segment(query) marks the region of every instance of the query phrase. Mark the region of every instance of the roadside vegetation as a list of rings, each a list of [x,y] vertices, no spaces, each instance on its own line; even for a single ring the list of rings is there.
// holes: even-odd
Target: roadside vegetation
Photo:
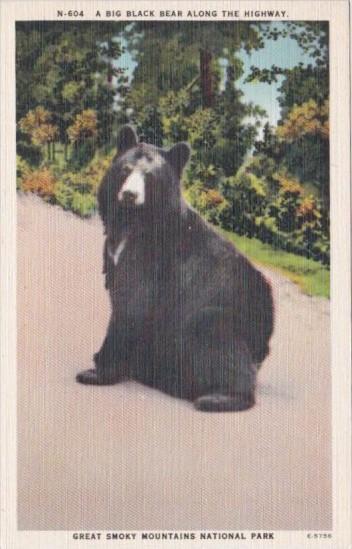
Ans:
[[[166,148],[178,141],[188,141],[192,148],[192,155],[183,180],[184,197],[209,221],[216,226],[247,255],[257,263],[279,269],[310,295],[329,296],[329,152],[328,25],[323,22],[287,22],[276,26],[270,23],[154,22],[40,23],[34,22],[17,22],[16,33],[17,101],[17,188],[24,192],[31,192],[82,217],[90,217],[96,210],[96,194],[102,177],[114,156],[117,127],[127,122],[133,124],[144,141]],[[265,122],[265,111],[246,100],[237,83],[244,73],[240,52],[260,50],[270,41],[286,38],[295,39],[311,62],[288,69],[275,66],[265,68],[251,67],[246,82],[280,82],[279,99],[281,118],[275,128]],[[133,70],[126,67],[126,52],[133,63]]]

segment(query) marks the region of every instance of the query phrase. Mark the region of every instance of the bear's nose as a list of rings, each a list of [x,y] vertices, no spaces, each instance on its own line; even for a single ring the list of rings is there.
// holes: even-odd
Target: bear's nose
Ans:
[[[122,192],[122,199],[124,202],[133,203],[135,202],[138,196],[137,193],[133,192],[129,190],[126,190]]]

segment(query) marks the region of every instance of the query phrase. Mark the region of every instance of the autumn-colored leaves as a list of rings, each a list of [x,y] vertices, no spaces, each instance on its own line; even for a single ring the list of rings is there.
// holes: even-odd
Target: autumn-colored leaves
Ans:
[[[52,118],[52,114],[42,106],[38,106],[34,110],[30,110],[19,122],[19,126],[22,132],[28,135],[34,145],[42,145],[54,142],[58,134],[58,127],[51,122]],[[77,114],[72,125],[67,128],[67,135],[71,143],[77,143],[87,138],[95,137],[97,134],[97,119],[95,111],[91,109],[87,109]]]
[[[296,140],[308,134],[314,135],[318,135],[324,139],[329,139],[329,105],[327,100],[320,106],[312,98],[310,100],[300,105],[295,105],[289,113],[283,124],[278,126],[277,131],[277,135],[288,142]]]

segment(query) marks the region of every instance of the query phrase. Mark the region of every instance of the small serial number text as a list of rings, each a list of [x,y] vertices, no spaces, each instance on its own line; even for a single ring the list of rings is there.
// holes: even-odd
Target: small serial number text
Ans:
[[[65,11],[61,10],[57,10],[57,16],[60,17],[83,17],[84,15],[84,11],[82,10],[71,10]]]
[[[310,539],[330,539],[332,538],[332,534],[330,533],[323,533],[313,532],[311,533],[307,533],[307,538]]]

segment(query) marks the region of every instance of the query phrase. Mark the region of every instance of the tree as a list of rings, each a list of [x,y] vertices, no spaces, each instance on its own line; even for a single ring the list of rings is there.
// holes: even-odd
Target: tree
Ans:
[[[242,91],[236,88],[236,80],[242,75],[243,71],[242,63],[236,58],[232,63],[227,65],[224,90],[217,95],[215,109],[219,117],[219,135],[221,136],[210,153],[215,164],[221,165],[224,172],[225,176],[230,176],[236,173],[242,164],[246,155],[253,145],[256,137],[259,119],[265,115],[265,111],[251,103],[244,103],[243,99],[244,95]],[[253,119],[256,121],[253,125]]]
[[[58,129],[58,139],[67,145],[67,129],[73,122],[76,115],[84,110],[95,108],[98,114],[97,127],[97,141],[99,145],[110,142],[115,114],[114,109],[116,92],[127,84],[123,69],[117,70],[116,63],[123,52],[122,42],[119,36],[126,23],[66,22],[33,22],[17,22],[17,47],[16,51],[17,89],[17,111],[20,119],[28,110],[40,104],[53,113],[54,122]]]
[[[86,109],[76,116],[73,124],[68,128],[67,133],[69,138],[72,143],[78,143],[86,139],[96,137],[97,133],[97,119],[96,112],[91,109]]]
[[[287,118],[278,126],[277,133],[283,139],[291,143],[297,139],[299,139],[307,135],[315,135],[324,139],[328,139],[329,135],[329,108],[328,101],[325,101],[321,107],[313,99],[310,100],[302,104],[294,106],[288,114]]]
[[[329,118],[328,100],[321,105],[319,105],[312,99],[300,105],[292,108],[287,117],[277,129],[278,136],[282,143],[282,150],[286,165],[291,173],[295,174],[303,182],[309,182],[315,186],[326,210],[328,210],[329,204]]]
[[[126,33],[126,37],[135,53],[137,64],[133,79],[133,86],[149,81],[149,88],[145,90],[148,94],[145,99],[153,103],[158,95],[170,90],[177,91],[191,83],[195,79],[194,83],[199,89],[201,106],[205,108],[212,107],[217,84],[216,69],[217,62],[221,58],[233,61],[239,49],[243,47],[247,51],[258,49],[263,46],[263,42],[255,24],[238,22],[210,22],[196,21],[154,22],[147,22],[135,22]],[[174,63],[169,63],[172,58]]]
[[[54,154],[53,144],[58,133],[58,127],[50,122],[53,117],[53,114],[46,110],[41,106],[37,106],[34,110],[30,110],[19,122],[19,127],[24,134],[28,135],[33,145],[47,145],[48,151],[48,159],[50,160],[52,155],[51,150]]]
[[[217,177],[234,173],[239,167],[255,139],[257,128],[253,122],[244,122],[246,117],[258,118],[265,113],[252,105],[245,105],[242,94],[236,87],[236,80],[243,74],[243,67],[237,56],[239,49],[244,47],[247,51],[260,48],[263,44],[255,26],[250,23],[176,22],[148,22],[135,23],[126,32],[126,38],[137,64],[125,102],[125,110],[143,138],[158,145],[179,140],[188,140],[192,146],[193,154],[191,165],[193,175],[204,179],[208,184]]]
[[[329,181],[330,177],[329,162],[329,115],[328,111],[329,89],[329,30],[328,23],[322,22],[290,22],[279,26],[272,24],[260,23],[265,40],[276,40],[281,37],[290,37],[296,41],[305,53],[309,55],[311,62],[305,66],[301,63],[291,69],[273,66],[269,69],[260,69],[256,67],[251,67],[251,72],[247,80],[251,81],[255,79],[269,84],[283,77],[279,90],[279,103],[281,107],[281,117],[278,125],[276,151],[281,163],[289,170],[292,175],[299,178],[302,183],[314,185],[327,211],[329,207]],[[264,135],[262,143],[257,145],[257,152],[266,148],[270,158],[275,159],[268,140],[268,135]]]

